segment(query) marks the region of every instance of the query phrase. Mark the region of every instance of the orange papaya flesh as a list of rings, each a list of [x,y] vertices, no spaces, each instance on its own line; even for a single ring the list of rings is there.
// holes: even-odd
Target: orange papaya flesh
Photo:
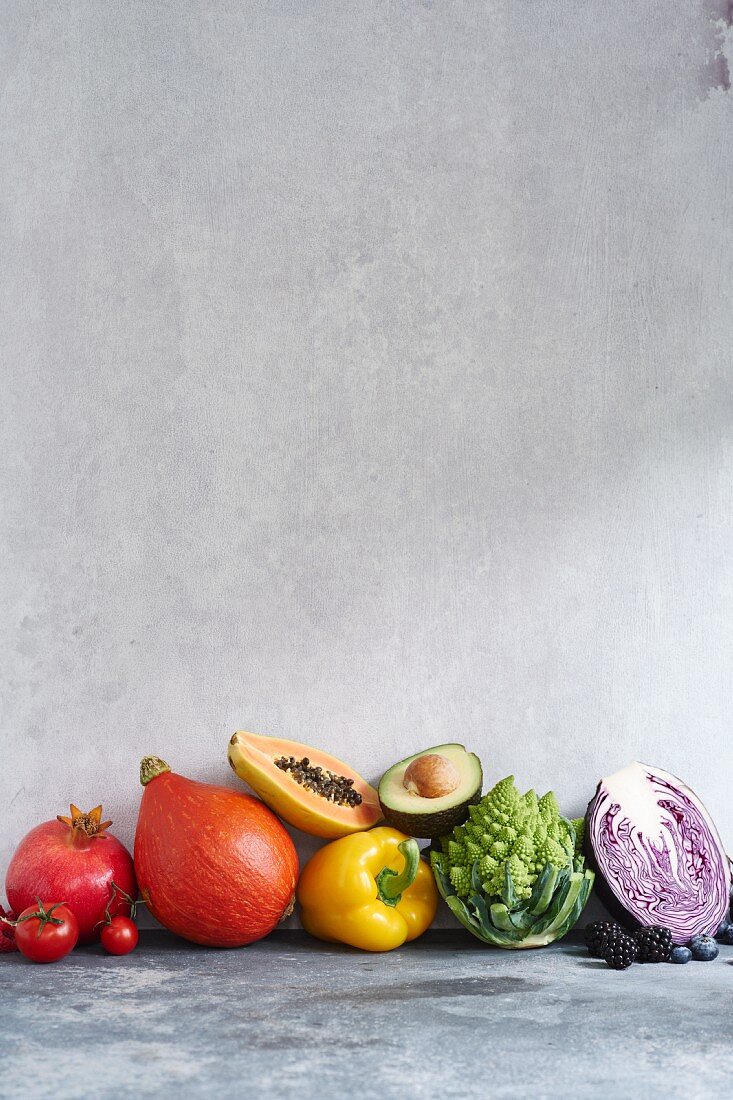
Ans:
[[[377,791],[345,763],[325,752],[298,742],[238,730],[231,738],[228,747],[229,763],[237,775],[249,785],[261,799],[285,821],[306,833],[327,839],[334,839],[373,827],[383,818]]]

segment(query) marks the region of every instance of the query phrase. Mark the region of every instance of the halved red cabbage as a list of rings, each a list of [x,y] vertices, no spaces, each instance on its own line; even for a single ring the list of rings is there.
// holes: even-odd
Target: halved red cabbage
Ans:
[[[714,934],[728,910],[731,874],[730,863],[714,823],[695,793],[683,782],[664,770],[635,762],[601,781],[587,811],[585,842],[587,854],[597,873],[596,885],[601,899],[618,919],[630,926],[658,924],[671,930],[675,944],[687,943],[694,934]]]

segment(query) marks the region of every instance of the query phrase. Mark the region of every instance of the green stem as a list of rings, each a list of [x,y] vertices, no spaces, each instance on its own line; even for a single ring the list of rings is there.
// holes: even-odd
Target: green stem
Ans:
[[[140,779],[141,785],[145,786],[154,778],[163,773],[171,771],[170,766],[163,760],[154,756],[150,756],[142,759],[140,767]]]
[[[142,900],[135,900],[112,880],[110,884],[111,888],[110,896],[106,904],[104,918],[94,925],[95,928],[102,924],[108,925],[112,923],[111,907],[117,896],[121,896],[124,901],[128,904],[130,910],[129,915],[130,919],[135,920],[137,907],[138,904],[147,904]]]
[[[376,882],[379,900],[391,907],[395,907],[401,899],[402,894],[414,881],[417,875],[420,859],[420,853],[418,843],[411,838],[399,843],[398,848],[405,859],[405,866],[401,874],[387,867],[383,868],[376,877]]]
[[[13,923],[15,927],[24,922],[34,919],[38,919],[39,923],[37,938],[40,939],[42,932],[47,924],[58,926],[62,926],[66,921],[53,916],[53,911],[67,903],[59,902],[53,904],[46,910],[39,897],[36,897],[38,910],[34,912],[20,917]]]

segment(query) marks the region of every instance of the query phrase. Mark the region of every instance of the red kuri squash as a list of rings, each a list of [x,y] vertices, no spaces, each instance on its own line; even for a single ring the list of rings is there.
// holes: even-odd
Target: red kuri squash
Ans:
[[[141,782],[145,788],[138,818],[134,850],[135,868],[141,894],[153,916],[171,931],[192,942],[219,947],[240,947],[265,937],[292,910],[298,871],[297,855],[290,836],[275,815],[258,800],[246,794],[191,780],[172,772],[163,760],[148,756],[141,763]]]

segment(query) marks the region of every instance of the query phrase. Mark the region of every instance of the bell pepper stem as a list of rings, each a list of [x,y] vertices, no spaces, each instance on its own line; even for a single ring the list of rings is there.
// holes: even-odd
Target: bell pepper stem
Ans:
[[[405,866],[401,872],[397,872],[387,867],[383,868],[376,877],[379,900],[391,907],[395,907],[401,899],[402,894],[414,881],[417,875],[420,858],[420,853],[418,845],[414,839],[410,838],[399,843],[398,848],[405,859]]]

